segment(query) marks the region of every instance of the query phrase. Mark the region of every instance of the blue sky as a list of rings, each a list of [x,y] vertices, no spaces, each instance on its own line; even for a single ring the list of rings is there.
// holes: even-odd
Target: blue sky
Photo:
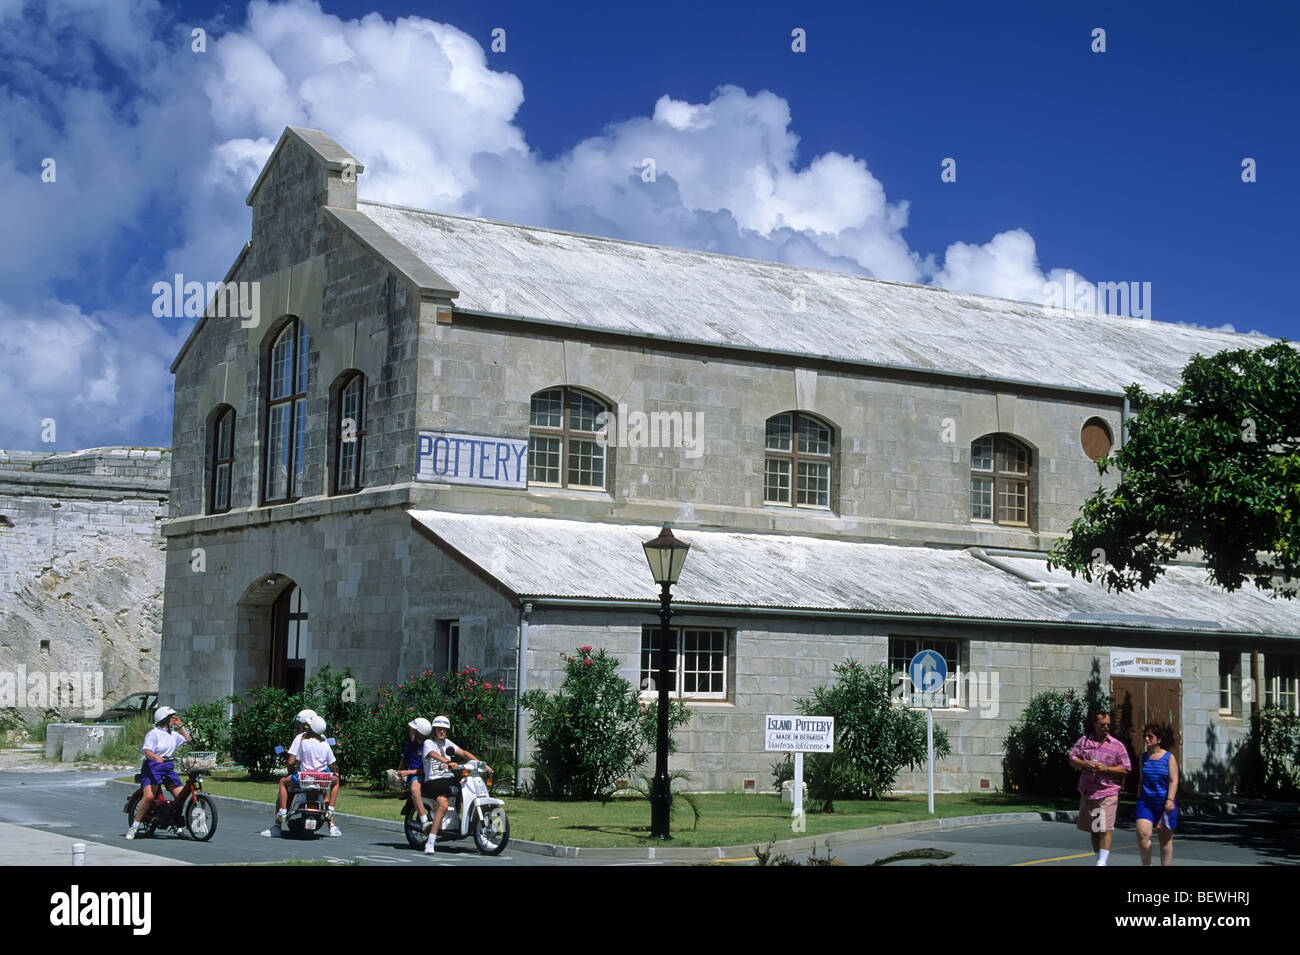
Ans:
[[[9,218],[0,250],[0,447],[57,450],[108,444],[171,444],[171,361],[193,322],[152,316],[152,284],[178,272],[200,281],[219,281],[249,234],[244,195],[285,124],[321,127],[365,162],[362,196],[428,208],[806,264],[1034,301],[1068,270],[1091,282],[1150,282],[1154,318],[1298,339],[1300,323],[1293,294],[1296,249],[1300,16],[1294,4],[1054,3],[817,4],[811,13],[788,4],[668,2],[579,6],[529,3],[195,2],[0,0],[0,195]],[[644,156],[656,158],[658,189],[635,189]],[[956,160],[956,182],[940,180],[944,159]],[[806,53],[791,50],[794,28],[806,31]],[[1254,159],[1256,182],[1242,182],[1243,159]],[[192,50],[192,29],[205,30],[205,50]],[[1105,29],[1105,52],[1093,52],[1095,28]],[[54,159],[54,182],[42,181],[43,160]],[[495,29],[504,30],[505,51],[491,49]]]

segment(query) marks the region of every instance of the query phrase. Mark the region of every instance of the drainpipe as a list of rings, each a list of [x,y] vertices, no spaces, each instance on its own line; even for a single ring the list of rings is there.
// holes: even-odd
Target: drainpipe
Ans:
[[[1130,404],[1129,399],[1126,395],[1123,401],[1121,420],[1120,447],[1126,446],[1127,442],[1128,421],[1130,416]]]
[[[516,775],[515,780],[516,792],[524,786],[524,763],[526,743],[526,712],[520,702],[527,686],[528,618],[533,608],[531,602],[525,602],[521,608],[517,651],[516,678],[516,706],[517,714],[515,755]]]

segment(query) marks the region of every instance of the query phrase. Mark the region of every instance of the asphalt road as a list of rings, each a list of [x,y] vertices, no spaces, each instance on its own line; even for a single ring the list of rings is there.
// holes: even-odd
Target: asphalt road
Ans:
[[[570,866],[621,863],[614,861],[560,859],[511,849],[496,858],[482,856],[469,840],[445,844],[432,859],[408,847],[400,831],[340,820],[343,836],[306,841],[261,837],[271,820],[271,811],[218,802],[218,833],[207,843],[165,834],[128,841],[123,838],[127,823],[123,808],[130,790],[107,782],[119,773],[43,772],[0,772],[0,821],[196,864],[264,863],[298,859],[395,866]],[[953,853],[945,864],[988,866],[1093,866],[1087,835],[1063,822],[1029,822],[972,826],[933,832],[870,838],[848,844],[831,837],[832,851],[838,860],[850,865],[868,865],[899,852],[932,848]],[[1176,866],[1300,865],[1300,829],[1295,812],[1253,810],[1216,818],[1185,818],[1175,841],[1174,860]],[[1113,840],[1111,866],[1136,866],[1140,863],[1132,823],[1122,823]],[[937,860],[905,860],[890,865],[923,865]],[[668,864],[627,860],[623,864]]]

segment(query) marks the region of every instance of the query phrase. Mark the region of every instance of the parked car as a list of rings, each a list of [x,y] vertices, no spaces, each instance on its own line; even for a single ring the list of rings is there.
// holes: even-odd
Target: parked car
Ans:
[[[158,705],[159,691],[148,691],[130,695],[105,710],[89,722],[100,723],[123,722],[143,713],[152,713]]]

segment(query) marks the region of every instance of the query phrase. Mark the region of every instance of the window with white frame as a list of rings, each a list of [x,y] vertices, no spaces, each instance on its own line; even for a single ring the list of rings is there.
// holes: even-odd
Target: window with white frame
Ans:
[[[458,620],[441,620],[436,623],[432,661],[435,669],[447,673],[455,673],[459,667],[460,627]]]
[[[891,674],[907,673],[911,661],[917,654],[929,650],[943,657],[947,667],[948,677],[945,687],[950,707],[961,708],[967,705],[965,681],[966,673],[967,641],[950,639],[889,637],[888,662]],[[906,685],[910,690],[911,684],[909,679]]]
[[[730,639],[728,631],[719,629],[675,628],[670,631],[672,642],[670,647],[669,670],[674,673],[674,683],[669,693],[678,699],[697,700],[726,700],[728,692]],[[642,637],[640,672],[640,687],[643,695],[656,694],[660,664],[659,653],[660,627],[645,626]]]
[[[1289,656],[1266,655],[1265,659],[1264,702],[1266,706],[1277,706],[1290,713],[1300,714],[1300,658]]]
[[[1233,651],[1219,653],[1219,714],[1225,716],[1241,716],[1241,652]]]

